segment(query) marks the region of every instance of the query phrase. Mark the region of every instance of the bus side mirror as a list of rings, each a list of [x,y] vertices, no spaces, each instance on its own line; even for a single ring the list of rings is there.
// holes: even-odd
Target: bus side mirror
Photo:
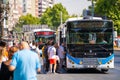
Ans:
[[[65,26],[66,28],[66,25]]]

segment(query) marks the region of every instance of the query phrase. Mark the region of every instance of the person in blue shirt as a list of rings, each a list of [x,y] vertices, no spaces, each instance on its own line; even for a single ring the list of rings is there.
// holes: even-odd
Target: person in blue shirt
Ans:
[[[37,76],[36,78],[37,72],[40,72],[40,65],[41,67],[38,55],[34,52],[30,50],[29,46],[27,42],[22,42],[19,44],[19,48],[20,50],[13,55],[11,65],[10,63],[9,69],[10,71],[14,71],[13,78],[13,80],[37,80]]]

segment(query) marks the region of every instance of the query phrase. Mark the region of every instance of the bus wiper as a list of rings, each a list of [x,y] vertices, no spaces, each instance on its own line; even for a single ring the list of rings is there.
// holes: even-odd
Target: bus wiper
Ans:
[[[98,45],[99,47],[107,51],[109,50],[105,48],[100,45]]]

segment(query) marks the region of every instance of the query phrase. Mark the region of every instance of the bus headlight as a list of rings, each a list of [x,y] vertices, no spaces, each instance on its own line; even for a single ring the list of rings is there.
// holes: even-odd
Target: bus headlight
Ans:
[[[74,62],[71,63],[74,64]]]
[[[112,62],[112,60],[109,61]]]
[[[74,62],[70,60],[68,61],[72,64],[74,64]]]
[[[81,60],[79,64],[82,64],[82,62]]]
[[[99,64],[102,64],[102,62],[99,62]]]

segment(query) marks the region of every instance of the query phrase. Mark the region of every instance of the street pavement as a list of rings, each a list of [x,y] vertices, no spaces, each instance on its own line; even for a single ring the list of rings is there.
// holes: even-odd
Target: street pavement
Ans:
[[[116,51],[119,51],[120,49],[120,48],[116,47],[114,47],[115,52]]]
[[[73,70],[70,72],[69,73],[64,70],[64,72],[62,73],[52,74],[54,73],[50,74],[45,73],[47,74],[42,73],[37,75],[37,79],[40,80],[120,80],[120,75],[119,77],[120,71],[120,53],[119,55],[120,48],[116,48],[113,50],[115,50],[114,54],[115,52],[115,68],[111,69],[106,73],[103,73],[98,70],[87,69],[85,70],[86,69],[81,70],[77,70],[73,71]]]

